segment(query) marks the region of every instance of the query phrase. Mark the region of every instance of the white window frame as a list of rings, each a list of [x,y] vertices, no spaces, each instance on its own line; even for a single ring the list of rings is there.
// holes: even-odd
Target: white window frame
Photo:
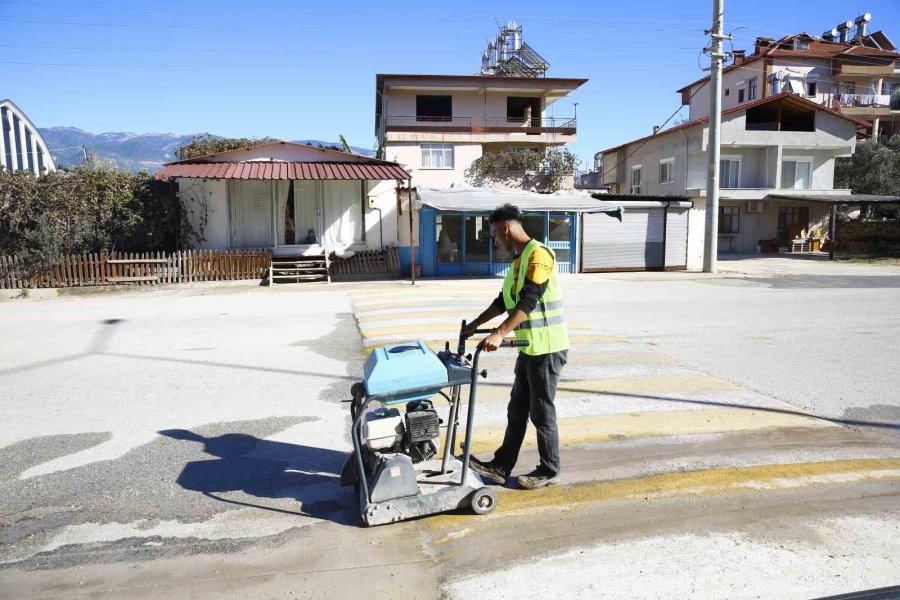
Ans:
[[[789,189],[794,190],[798,189],[803,190],[808,190],[813,189],[812,185],[814,166],[814,157],[802,156],[804,157],[796,156],[782,157],[781,172],[781,181],[778,182],[782,187],[779,189]],[[784,164],[788,162],[801,163],[807,163],[810,165],[809,170],[809,179],[807,187],[800,188],[796,187],[797,181],[797,171],[795,166],[795,172],[794,181],[792,187],[783,187],[784,171]]]
[[[642,177],[642,165],[636,165],[631,167],[630,176],[630,193],[633,195],[641,195]],[[635,187],[634,182],[634,176],[636,171],[638,174],[638,183]]]
[[[424,143],[420,145],[421,170],[453,170],[455,158],[454,145],[443,143]],[[443,166],[434,166],[434,153],[439,152],[444,155]],[[446,159],[449,152],[449,165]]]
[[[794,38],[792,46],[794,51],[804,51],[809,50],[810,47],[809,40],[805,38]]]
[[[674,183],[675,179],[674,170],[674,166],[675,157],[668,157],[670,158],[663,159],[659,161],[659,183],[661,185]],[[664,179],[663,174],[663,166],[666,165],[667,178]]]
[[[804,82],[804,96],[811,98],[818,96],[819,92],[819,79],[818,75],[808,74],[807,75]],[[815,93],[810,94],[810,85],[815,85]]]
[[[737,101],[739,104],[747,101],[747,95],[746,80],[741,80],[736,83],[737,93]]]
[[[758,79],[755,77],[748,80],[747,89],[747,100],[750,101],[757,99],[758,93]]]
[[[720,170],[719,187],[722,189],[741,189],[742,164],[742,156],[738,155],[720,155]],[[721,161],[733,161],[738,163],[737,185],[733,187],[726,187],[723,183],[721,175]]]

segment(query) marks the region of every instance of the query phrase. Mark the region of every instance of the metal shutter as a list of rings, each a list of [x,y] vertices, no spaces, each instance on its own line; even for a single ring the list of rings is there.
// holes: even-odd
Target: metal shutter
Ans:
[[[582,268],[583,272],[614,270],[642,270],[662,267],[663,223],[663,210],[659,208],[625,208],[621,222],[604,214],[585,214],[583,218],[582,247]],[[685,248],[682,256],[687,256]]]
[[[689,209],[683,208],[669,207],[666,219],[666,250],[665,267],[668,269],[686,269],[687,265],[688,215]]]

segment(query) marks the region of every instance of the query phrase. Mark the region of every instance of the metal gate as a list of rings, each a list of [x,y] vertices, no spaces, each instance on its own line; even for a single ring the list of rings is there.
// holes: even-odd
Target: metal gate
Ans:
[[[667,212],[663,207],[641,208],[627,207],[623,213],[621,222],[604,214],[587,213],[583,215],[581,240],[582,248],[581,271],[588,272],[639,270],[685,269],[687,260],[687,221],[688,209],[680,207],[670,207]]]

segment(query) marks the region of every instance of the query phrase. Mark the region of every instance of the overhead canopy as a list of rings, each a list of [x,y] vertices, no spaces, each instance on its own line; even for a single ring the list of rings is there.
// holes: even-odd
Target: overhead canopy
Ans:
[[[382,161],[369,163],[365,162],[301,162],[248,160],[241,162],[197,162],[168,164],[155,175],[156,179],[181,178],[230,179],[255,180],[407,180],[411,176],[399,165]]]
[[[688,208],[692,208],[694,203],[689,196],[660,195],[638,194],[622,194],[594,193],[591,197],[610,203],[622,203],[622,206],[634,208],[650,208],[667,206],[669,207]]]
[[[585,193],[571,192],[558,192],[551,194],[543,194],[525,191],[482,188],[438,189],[418,188],[417,192],[422,205],[444,211],[477,212],[489,212],[502,205],[508,203],[515,205],[523,211],[558,211],[562,212],[617,213],[622,209],[620,205],[598,200]]]
[[[807,201],[832,204],[859,204],[882,203],[900,203],[900,196],[871,195],[861,194],[810,195],[791,194],[769,194],[766,198],[802,201]]]

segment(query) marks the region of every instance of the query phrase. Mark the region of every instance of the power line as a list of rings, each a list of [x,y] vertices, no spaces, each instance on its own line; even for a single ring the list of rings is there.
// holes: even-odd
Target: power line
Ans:
[[[643,147],[647,143],[656,136],[652,135],[645,139],[632,151],[620,160],[610,169],[604,172],[601,176],[601,184],[604,178],[616,169],[629,158]],[[660,130],[668,124],[683,108],[685,104],[681,104],[660,126]],[[705,82],[695,90],[688,98],[688,102],[705,86],[706,82]],[[626,143],[622,145],[628,145],[627,141]]]

